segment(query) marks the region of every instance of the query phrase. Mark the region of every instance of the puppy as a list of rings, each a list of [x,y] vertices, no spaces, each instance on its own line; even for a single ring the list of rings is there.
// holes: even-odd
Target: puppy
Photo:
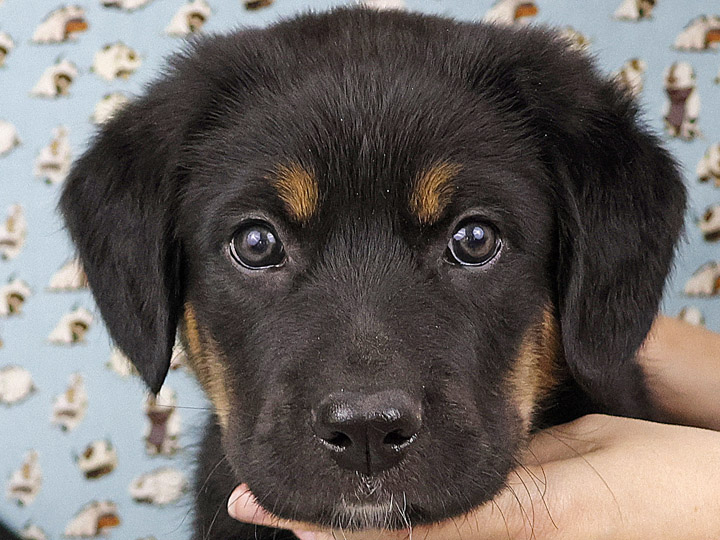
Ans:
[[[398,12],[340,9],[327,14],[306,15],[268,27],[206,38],[171,60],[169,70],[142,96],[109,121],[71,172],[60,205],[102,315],[115,342],[130,357],[153,393],[161,389],[178,329],[189,354],[189,362],[213,404],[198,469],[195,539],[289,538],[293,535],[235,523],[226,516],[227,497],[241,481],[248,484],[263,506],[283,517],[351,530],[428,523],[464,513],[498,494],[532,430],[594,411],[645,418],[654,416],[635,354],[653,322],[683,220],[685,193],[675,162],[641,123],[631,99],[564,41],[544,30],[503,28]]]

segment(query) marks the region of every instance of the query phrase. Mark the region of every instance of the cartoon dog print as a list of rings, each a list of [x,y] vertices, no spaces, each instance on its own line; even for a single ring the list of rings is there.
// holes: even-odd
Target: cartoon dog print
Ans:
[[[52,423],[59,426],[64,431],[70,431],[76,428],[83,419],[87,409],[88,401],[87,395],[84,386],[84,378],[79,374],[72,374],[69,385],[65,392],[57,396],[54,402],[52,416]]]
[[[95,106],[91,121],[97,125],[103,124],[111,118],[118,111],[130,101],[128,97],[121,93],[116,92],[114,93],[106,94]]]
[[[131,11],[141,8],[148,4],[152,0],[103,0],[102,3],[103,7],[122,9],[122,10]]]
[[[27,223],[24,216],[24,210],[22,206],[15,204],[10,207],[8,215],[4,224],[0,226],[0,258],[7,260],[14,259],[20,252],[23,246],[27,232]]]
[[[623,0],[623,1],[613,14],[613,18],[620,20],[636,21],[651,18],[652,12],[656,5],[656,0]]]
[[[131,376],[138,376],[139,374],[137,370],[127,357],[118,348],[113,347],[108,361],[106,365],[109,369],[124,378]],[[174,371],[183,368],[187,366],[187,353],[179,340],[174,344],[170,365],[170,370]]]
[[[102,49],[96,52],[91,70],[105,80],[110,81],[119,78],[127,78],[135,72],[142,64],[142,60],[136,51],[121,42],[105,45]]]
[[[48,338],[51,343],[61,345],[67,345],[85,342],[85,335],[90,328],[93,321],[93,316],[87,309],[80,307],[70,312],[63,315],[54,329],[53,329]]]
[[[361,4],[371,9],[384,10],[403,10],[407,8],[405,0],[364,0]],[[272,3],[266,0],[252,1],[245,1],[245,8],[251,10],[266,7]],[[257,4],[265,4],[263,5],[255,5]]]
[[[183,37],[200,31],[212,13],[210,7],[205,0],[195,0],[179,8],[164,31],[169,35],[179,37]]]
[[[0,404],[9,405],[13,405],[19,403],[29,397],[36,389],[30,372],[21,366],[6,366],[0,369]]]
[[[4,317],[21,314],[23,306],[27,299],[31,296],[32,292],[28,284],[22,280],[17,278],[9,280],[7,284],[0,288],[0,317]]]
[[[707,149],[703,157],[698,164],[696,171],[700,182],[706,182],[713,180],[716,187],[720,187],[720,143],[715,143]]]
[[[69,523],[64,530],[64,536],[71,538],[78,538],[97,537],[107,534],[109,529],[116,527],[120,524],[120,518],[118,512],[117,505],[110,501],[93,501],[84,506]]]
[[[33,43],[59,43],[76,39],[76,34],[88,30],[88,25],[83,8],[76,6],[67,6],[55,10],[48,14],[41,24],[37,27],[32,37]]]
[[[130,494],[135,502],[163,506],[176,501],[184,494],[188,487],[188,483],[183,473],[176,469],[166,467],[157,469],[151,472],[138,477],[132,483],[130,487]]]
[[[13,149],[21,143],[17,130],[14,125],[4,120],[0,120],[0,156],[7,154]]]
[[[536,2],[529,0],[498,0],[485,15],[482,19],[486,22],[498,23],[507,25],[514,24],[523,24],[528,23],[531,19],[537,15],[539,11]]]
[[[125,355],[117,348],[113,347],[108,361],[106,365],[107,368],[124,378],[131,376],[137,376],[138,374],[136,369]]]
[[[638,97],[643,90],[644,82],[644,76],[648,66],[644,60],[637,58],[633,58],[626,61],[616,75],[616,79],[619,85],[627,91],[634,97]]]
[[[61,126],[54,129],[53,134],[53,138],[50,144],[41,150],[35,161],[34,168],[34,176],[40,179],[44,179],[46,183],[55,185],[63,182],[69,173],[72,159],[72,152],[69,141],[68,132],[65,127]]]
[[[689,296],[699,296],[701,297],[717,295],[720,291],[720,263],[712,261],[706,263],[697,269],[686,283],[684,287],[684,293]]]
[[[146,451],[149,455],[173,455],[179,448],[180,422],[179,414],[176,409],[177,401],[176,393],[168,387],[163,387],[156,396],[150,396],[146,403],[145,412],[148,418],[149,422],[145,431]]]
[[[14,43],[10,35],[4,32],[0,32],[0,67],[4,66],[7,57],[14,47]]]
[[[588,49],[593,41],[588,36],[569,26],[567,26],[560,30],[559,34],[569,42],[571,48],[575,50],[582,51]]]
[[[117,466],[117,453],[113,446],[109,440],[96,440],[88,445],[84,451],[79,455],[75,457],[76,462],[86,479],[97,479],[107,475],[114,471]]]
[[[705,319],[703,314],[700,309],[694,306],[686,306],[681,309],[677,316],[678,319],[695,326],[705,326]]]
[[[690,21],[676,39],[674,45],[675,49],[686,51],[700,51],[720,48],[720,16],[710,16],[703,15]]]
[[[720,203],[712,206],[708,207],[698,222],[698,226],[703,235],[705,241],[712,242],[720,240]]]
[[[52,275],[48,287],[49,292],[72,291],[87,288],[87,278],[81,264],[76,257],[67,262],[56,272]]]
[[[69,95],[69,90],[78,74],[78,69],[73,63],[67,60],[61,60],[46,69],[36,84],[31,91],[31,96],[53,98]]]
[[[45,531],[38,526],[34,524],[30,523],[25,526],[20,532],[21,540],[48,540],[48,537]]]
[[[700,99],[696,89],[696,79],[694,70],[691,65],[685,62],[675,62],[665,72],[665,89],[668,99],[665,109],[664,118],[666,130],[669,135],[686,140],[692,140],[701,135],[697,124],[700,107]]]
[[[38,462],[38,454],[35,450],[31,450],[26,456],[20,468],[12,473],[7,489],[7,497],[21,506],[25,506],[32,503],[41,489],[43,477],[41,469]]]
[[[170,365],[170,370],[177,370],[188,366],[188,360],[187,353],[185,349],[179,340],[177,340],[173,347]]]

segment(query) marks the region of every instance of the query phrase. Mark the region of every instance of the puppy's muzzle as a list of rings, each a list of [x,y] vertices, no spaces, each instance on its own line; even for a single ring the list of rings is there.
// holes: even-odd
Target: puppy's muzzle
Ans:
[[[340,467],[368,475],[374,474],[390,468],[400,463],[404,457],[409,446],[416,440],[422,424],[422,407],[420,402],[402,390],[387,390],[369,394],[343,391],[330,394],[312,411],[312,424],[315,435]]]

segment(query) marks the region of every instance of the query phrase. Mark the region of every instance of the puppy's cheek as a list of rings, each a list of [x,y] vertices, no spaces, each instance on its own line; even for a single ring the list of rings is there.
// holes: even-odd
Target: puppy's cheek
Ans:
[[[230,382],[231,379],[226,360],[224,359],[219,347],[208,331],[199,326],[193,306],[188,303],[185,307],[183,334],[188,350],[189,365],[214,406],[218,422],[225,433],[228,428],[232,394]]]
[[[507,381],[511,398],[519,416],[523,438],[528,435],[533,426],[538,407],[560,382],[561,369],[559,358],[561,347],[560,342],[559,327],[551,306],[544,308],[540,321],[532,325],[524,335],[518,355]]]

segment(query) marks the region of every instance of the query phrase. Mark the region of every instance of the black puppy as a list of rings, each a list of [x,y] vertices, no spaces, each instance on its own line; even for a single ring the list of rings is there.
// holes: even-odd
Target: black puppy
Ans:
[[[639,121],[635,106],[615,84],[599,76],[590,62],[549,31],[515,30],[402,13],[344,9],[327,14],[304,16],[266,28],[207,38],[171,61],[169,72],[102,129],[90,150],[75,165],[60,204],[109,332],[155,393],[162,386],[178,328],[195,371],[216,409],[200,457],[195,538],[255,539],[256,529],[231,522],[224,510],[229,493],[241,482],[247,483],[263,505],[283,517],[343,528],[398,527],[456,516],[492,498],[502,488],[531,430],[592,411],[652,418],[642,375],[633,357],[654,319],[683,219],[685,192],[674,162]]]

